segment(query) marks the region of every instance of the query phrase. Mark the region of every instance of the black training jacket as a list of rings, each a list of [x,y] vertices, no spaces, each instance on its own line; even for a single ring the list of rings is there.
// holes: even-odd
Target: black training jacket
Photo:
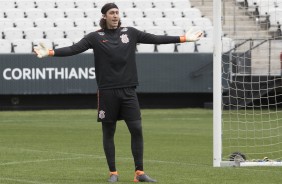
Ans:
[[[138,85],[138,81],[136,64],[135,59],[136,44],[139,43],[154,44],[180,43],[180,36],[171,36],[155,35],[143,32],[136,29],[132,27],[121,27],[116,29],[103,29],[90,33],[87,35],[77,43],[71,46],[57,49],[54,50],[54,56],[61,57],[65,56],[69,56],[81,53],[89,49],[94,49],[95,64],[95,68],[97,84],[99,89],[107,89],[129,87],[133,87]]]

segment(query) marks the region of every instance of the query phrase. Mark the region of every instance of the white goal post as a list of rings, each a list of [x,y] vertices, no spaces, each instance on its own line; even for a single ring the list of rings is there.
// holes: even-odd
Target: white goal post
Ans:
[[[223,27],[222,0],[213,0],[213,167],[231,167],[238,166],[242,167],[249,166],[282,166],[282,75],[281,71],[282,67],[282,61],[280,61],[280,52],[282,52],[282,35],[266,33],[271,36],[241,39],[237,39],[235,48],[227,52],[223,52]],[[260,23],[257,29],[265,29],[266,32],[272,30],[268,27],[261,26],[267,22],[252,17],[256,23]],[[256,3],[261,3],[261,9],[268,11],[272,11],[270,4],[262,4],[263,0],[256,0]],[[282,0],[266,0],[280,6],[282,11]],[[264,52],[265,58],[255,56]],[[235,5],[239,0],[234,0]],[[234,35],[232,39],[236,39]],[[257,35],[261,33],[256,32]]]

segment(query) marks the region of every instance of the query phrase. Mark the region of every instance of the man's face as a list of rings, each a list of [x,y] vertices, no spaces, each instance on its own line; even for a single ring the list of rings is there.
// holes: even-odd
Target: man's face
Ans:
[[[118,24],[120,19],[119,14],[119,9],[115,8],[111,8],[113,9],[108,10],[104,16],[103,18],[106,20],[107,28],[110,29],[114,29],[118,28]]]

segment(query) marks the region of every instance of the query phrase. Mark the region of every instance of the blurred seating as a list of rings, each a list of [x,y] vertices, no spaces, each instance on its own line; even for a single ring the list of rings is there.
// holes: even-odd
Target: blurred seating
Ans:
[[[23,30],[19,28],[11,27],[13,28],[4,28],[3,32],[4,38],[11,41],[17,39],[23,39]]]
[[[32,42],[33,47],[37,46],[40,44],[38,43],[42,43],[48,48],[53,48],[53,44],[51,40],[47,39],[34,39]]]
[[[34,20],[35,27],[42,28],[42,29],[47,28],[54,27],[54,23],[52,19],[48,18],[39,18]]]
[[[171,19],[167,18],[157,18],[155,19],[154,20],[154,25],[157,26],[166,28],[167,27],[172,27],[173,25],[173,23]]]
[[[57,7],[55,5],[55,1],[57,0],[37,0],[35,1],[36,3],[37,8],[43,9],[44,10],[53,8]]]
[[[207,38],[212,38],[212,23],[208,18],[203,17],[200,10],[191,6],[189,0],[116,0],[112,1],[108,0],[100,0],[96,1],[84,0],[17,0],[0,0],[0,33],[2,34],[0,39],[4,39],[8,41],[19,40],[31,40],[34,45],[34,40],[44,39],[44,41],[56,42],[57,47],[62,45],[68,41],[75,43],[89,33],[100,29],[99,24],[101,16],[101,7],[108,2],[115,2],[119,7],[122,26],[130,26],[149,33],[159,35],[166,35],[177,36],[184,35],[185,31],[194,26],[202,27]],[[163,45],[138,44],[139,52],[155,52],[155,50],[161,53],[166,52],[172,52],[178,50],[181,52],[194,52],[193,44],[177,44],[177,47],[173,44]],[[271,10],[269,11],[271,22],[281,21],[280,14]],[[199,48],[199,52],[208,50],[202,48],[201,43],[196,42]],[[259,0],[251,0],[254,2]],[[280,11],[276,6],[276,10]]]
[[[177,49],[179,53],[191,53],[195,52],[195,43],[193,42],[184,42],[186,43],[182,43],[177,45]]]
[[[11,0],[0,0],[0,6],[2,10],[11,9],[16,8],[16,2]]]
[[[138,44],[137,47],[137,52],[142,53],[151,53],[155,51],[155,45],[153,44]]]
[[[175,44],[159,44],[161,45],[157,45],[157,52],[162,53],[171,53],[175,52]]]
[[[133,2],[133,6],[136,8],[138,8],[142,10],[143,11],[146,9],[153,8],[153,4],[152,1],[146,0],[134,0]]]
[[[212,53],[213,51],[213,42],[212,38],[206,38],[204,37],[202,38],[198,41],[196,43],[198,52],[207,53]]]
[[[55,3],[55,7],[59,8],[57,9],[66,10],[75,8],[75,4],[73,0],[57,0]]]
[[[172,8],[172,1],[168,0],[155,0],[153,1],[152,2],[154,7],[162,10]]]
[[[56,27],[65,29],[66,28],[70,28],[74,27],[74,21],[72,19],[66,18],[59,18],[54,20],[54,24]]]
[[[33,50],[32,46],[32,42],[30,40],[26,39],[15,39],[17,40],[13,40],[12,45],[13,45],[13,49],[14,53],[31,53]]]
[[[70,39],[72,42],[76,41],[77,39],[81,39],[83,38],[85,34],[83,29],[81,28],[68,28],[66,29],[65,30],[66,34],[66,38]]]
[[[40,28],[36,27],[27,27],[23,29],[25,38],[26,39],[32,40],[37,39],[42,39],[44,35],[43,32],[44,31]]]
[[[65,18],[65,14],[64,13],[61,9],[54,8],[50,8],[45,10],[46,18],[49,18],[54,20],[60,18]]]
[[[76,8],[85,9],[92,8],[96,7],[93,5],[95,4],[94,1],[84,0],[75,0],[75,2],[74,3]]]
[[[33,8],[36,8],[36,5],[35,0],[16,0],[16,4],[18,9],[21,9],[25,11],[25,10]],[[13,2],[12,0],[11,2]]]
[[[78,19],[74,19],[74,23],[76,27],[84,29],[93,29],[94,25],[94,21],[93,21],[89,18],[76,18]]]
[[[158,18],[162,18],[163,17],[163,13],[160,9],[154,8],[148,8],[150,9],[146,9],[144,10],[145,16],[146,17],[152,19]]]
[[[70,39],[66,38],[57,38],[59,39],[54,39],[53,41],[54,49],[58,48],[65,47],[73,45],[73,43]]]
[[[8,9],[4,10],[4,17],[6,18],[13,19],[24,18],[24,11],[20,9],[12,8],[14,9]]]
[[[41,9],[34,8],[30,8],[26,10],[25,13],[26,17],[30,19],[34,20],[38,18],[44,18],[45,16],[45,14],[43,10]]]
[[[83,10],[81,9],[74,8],[70,8],[65,10],[66,16],[66,18],[72,19],[73,20],[79,18],[85,18],[85,15]]]
[[[14,24],[12,19],[4,18],[0,18],[0,32],[1,32],[6,28],[10,28],[14,27]]]
[[[7,54],[12,52],[12,45],[11,41],[4,39],[0,39],[0,53],[3,54]]]
[[[182,9],[191,8],[191,5],[190,1],[186,0],[173,0],[172,2],[172,6],[177,9],[181,10]]]
[[[47,28],[44,30],[45,36],[45,38],[52,40],[57,39],[64,38],[65,36],[65,31],[64,33],[63,29],[56,27],[49,27],[51,28]]]
[[[14,26],[21,29],[24,29],[28,27],[34,27],[34,24],[32,20],[28,18],[17,18],[19,19],[14,19]]]
[[[165,33],[170,36],[180,36],[184,35],[184,31],[183,28],[175,26],[171,27],[166,27],[165,29]]]

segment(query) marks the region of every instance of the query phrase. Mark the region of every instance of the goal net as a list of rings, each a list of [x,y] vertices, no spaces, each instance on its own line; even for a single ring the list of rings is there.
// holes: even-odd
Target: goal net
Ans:
[[[221,88],[220,111],[221,115],[220,125],[220,137],[213,139],[220,139],[219,145],[214,145],[214,149],[219,149],[221,153],[220,157],[220,164],[214,162],[214,166],[282,166],[282,83],[280,54],[282,51],[282,39],[281,35],[280,24],[282,17],[282,0],[237,0],[233,13],[234,17],[238,17],[236,23],[229,21],[223,17],[222,26],[222,35],[226,34],[233,38],[234,45],[233,49],[223,53],[221,59],[221,77],[220,82]],[[248,18],[248,22],[240,23],[239,21],[244,20],[244,16]],[[224,44],[221,38],[222,50],[224,50]],[[222,8],[224,13],[225,4]],[[252,30],[247,32],[244,29]],[[214,98],[214,102],[218,99]]]

